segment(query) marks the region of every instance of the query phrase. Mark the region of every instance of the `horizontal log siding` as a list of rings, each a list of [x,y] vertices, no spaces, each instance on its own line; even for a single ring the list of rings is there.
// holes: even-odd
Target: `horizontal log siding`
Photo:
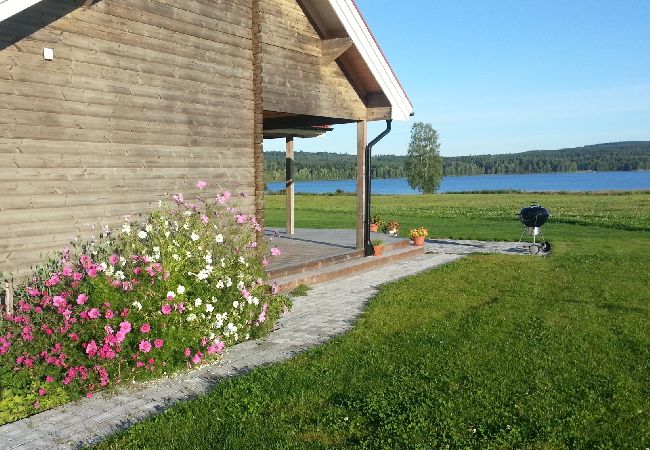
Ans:
[[[90,224],[116,225],[124,214],[145,213],[168,193],[191,190],[197,179],[207,180],[212,189],[238,189],[249,194],[239,204],[247,213],[255,212],[253,132],[252,0],[103,0],[89,8],[74,9],[74,0],[47,0],[26,12],[3,22],[0,28],[0,219],[0,270],[20,274],[41,259],[41,255],[62,248],[73,235],[91,236]],[[43,61],[43,47],[54,48],[55,61]],[[63,10],[73,10],[64,17],[57,17]]]
[[[265,110],[300,114],[357,120],[366,119],[366,107],[344,74],[335,62],[322,67],[321,58],[320,38],[296,0],[260,0],[261,5],[263,104]]]

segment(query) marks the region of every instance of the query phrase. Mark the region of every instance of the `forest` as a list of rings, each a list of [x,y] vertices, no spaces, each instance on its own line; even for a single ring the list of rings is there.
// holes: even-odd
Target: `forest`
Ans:
[[[463,175],[540,173],[588,171],[625,171],[650,170],[650,141],[630,141],[626,142],[607,143],[555,150],[538,150],[507,154],[444,157],[444,176]],[[356,177],[356,155],[324,152],[310,152],[296,151],[294,164],[297,181],[352,179]],[[405,178],[404,163],[406,156],[382,155],[372,157],[372,178]],[[285,152],[264,152],[265,164],[265,181],[283,181],[285,176]]]

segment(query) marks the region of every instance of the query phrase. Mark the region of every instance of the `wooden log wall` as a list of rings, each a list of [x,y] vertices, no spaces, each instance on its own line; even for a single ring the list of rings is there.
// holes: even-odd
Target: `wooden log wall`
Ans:
[[[146,212],[168,193],[191,190],[198,179],[206,180],[212,189],[242,190],[250,194],[240,206],[250,213],[255,213],[253,57],[252,53],[252,0],[102,0],[87,8],[77,8],[76,0],[46,0],[0,24],[0,270],[19,274],[41,260],[40,255],[63,247],[72,235],[91,235],[88,223],[116,224],[124,214]],[[43,48],[54,49],[54,61],[44,61]]]
[[[261,5],[262,47],[262,68],[263,102],[265,110],[355,120],[366,120],[366,107],[336,62],[323,57],[320,37],[296,0],[260,0]]]

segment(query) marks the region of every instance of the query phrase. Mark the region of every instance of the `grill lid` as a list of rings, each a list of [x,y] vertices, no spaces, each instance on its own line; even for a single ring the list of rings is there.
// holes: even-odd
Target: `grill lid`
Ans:
[[[529,227],[539,227],[546,223],[549,217],[549,213],[544,207],[537,205],[532,205],[528,207],[522,208],[519,214],[520,220],[524,226]]]

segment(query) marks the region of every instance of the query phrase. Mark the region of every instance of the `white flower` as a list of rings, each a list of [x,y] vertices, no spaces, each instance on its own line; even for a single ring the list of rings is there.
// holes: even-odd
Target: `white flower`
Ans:
[[[169,231],[166,231],[164,234],[166,238],[169,238],[171,234]]]
[[[187,210],[182,213],[186,216],[190,216],[192,215],[192,211],[188,210]]]
[[[221,258],[220,263],[222,268],[225,268],[226,264],[225,263],[225,258]]]
[[[239,303],[238,301],[234,301],[232,304],[233,308],[235,309],[239,308]]]
[[[183,225],[183,229],[187,230],[189,229],[189,225],[188,223],[184,223]]]
[[[175,261],[179,261],[180,260],[180,256],[177,254],[173,254],[172,257]]]
[[[221,280],[220,279],[217,283],[216,287],[219,289],[222,289],[224,286],[224,282]]]
[[[179,294],[183,294],[185,291],[186,290],[184,286],[183,285],[179,285],[177,288],[177,293]]]
[[[239,256],[238,261],[242,264],[246,263],[245,262],[245,260],[243,256]]]
[[[146,231],[142,230],[141,229],[138,233],[138,237],[141,239],[146,239],[148,235]]]
[[[147,224],[145,227],[145,231],[147,232],[151,232],[152,231],[152,227],[151,224]]]
[[[230,277],[226,277],[226,287],[231,287],[233,283],[232,282],[231,278]]]
[[[100,270],[105,272],[107,270],[108,266],[105,262],[103,262],[99,264],[100,268],[102,269]]]
[[[124,280],[126,278],[124,273],[122,272],[124,271],[116,271],[115,274],[115,278],[119,279],[120,280]]]
[[[112,276],[114,272],[114,267],[110,265],[109,265],[105,271],[108,276]]]
[[[187,321],[190,322],[191,322],[197,319],[197,318],[196,314],[192,313],[187,316]]]
[[[205,307],[207,313],[212,313],[214,310],[214,306],[208,303]]]
[[[209,277],[210,273],[208,270],[204,269],[203,269],[196,275],[197,279],[202,281],[203,280],[207,279]]]
[[[227,326],[227,330],[230,334],[235,333],[237,332],[237,328],[231,321]]]
[[[160,254],[160,247],[156,246],[154,247],[153,248],[153,252],[158,255]]]
[[[192,253],[188,251],[186,251],[186,256],[189,257],[187,258],[192,257]]]
[[[136,301],[135,301],[131,304],[139,311],[143,310],[142,309],[142,305],[140,302]]]
[[[215,241],[218,243],[222,243],[224,242],[224,238],[222,234],[217,234],[215,237]]]
[[[201,298],[197,298],[194,303],[195,307],[198,307],[202,305],[202,303],[203,303]]]
[[[245,284],[241,281],[237,283],[237,289],[241,291],[242,290],[245,288]]]
[[[175,298],[176,294],[172,291],[168,291],[168,292],[166,296],[169,300],[170,297],[171,299]]]
[[[126,264],[126,259],[122,256],[120,256],[119,259],[120,265],[123,266]]]
[[[204,258],[207,264],[212,264],[213,260],[212,259],[212,255],[209,251]]]
[[[128,223],[124,223],[126,224],[123,224],[121,229],[123,233],[129,235],[131,231],[131,228],[129,224]]]
[[[191,236],[190,236],[193,241],[197,241],[200,237],[196,232],[192,232]]]

